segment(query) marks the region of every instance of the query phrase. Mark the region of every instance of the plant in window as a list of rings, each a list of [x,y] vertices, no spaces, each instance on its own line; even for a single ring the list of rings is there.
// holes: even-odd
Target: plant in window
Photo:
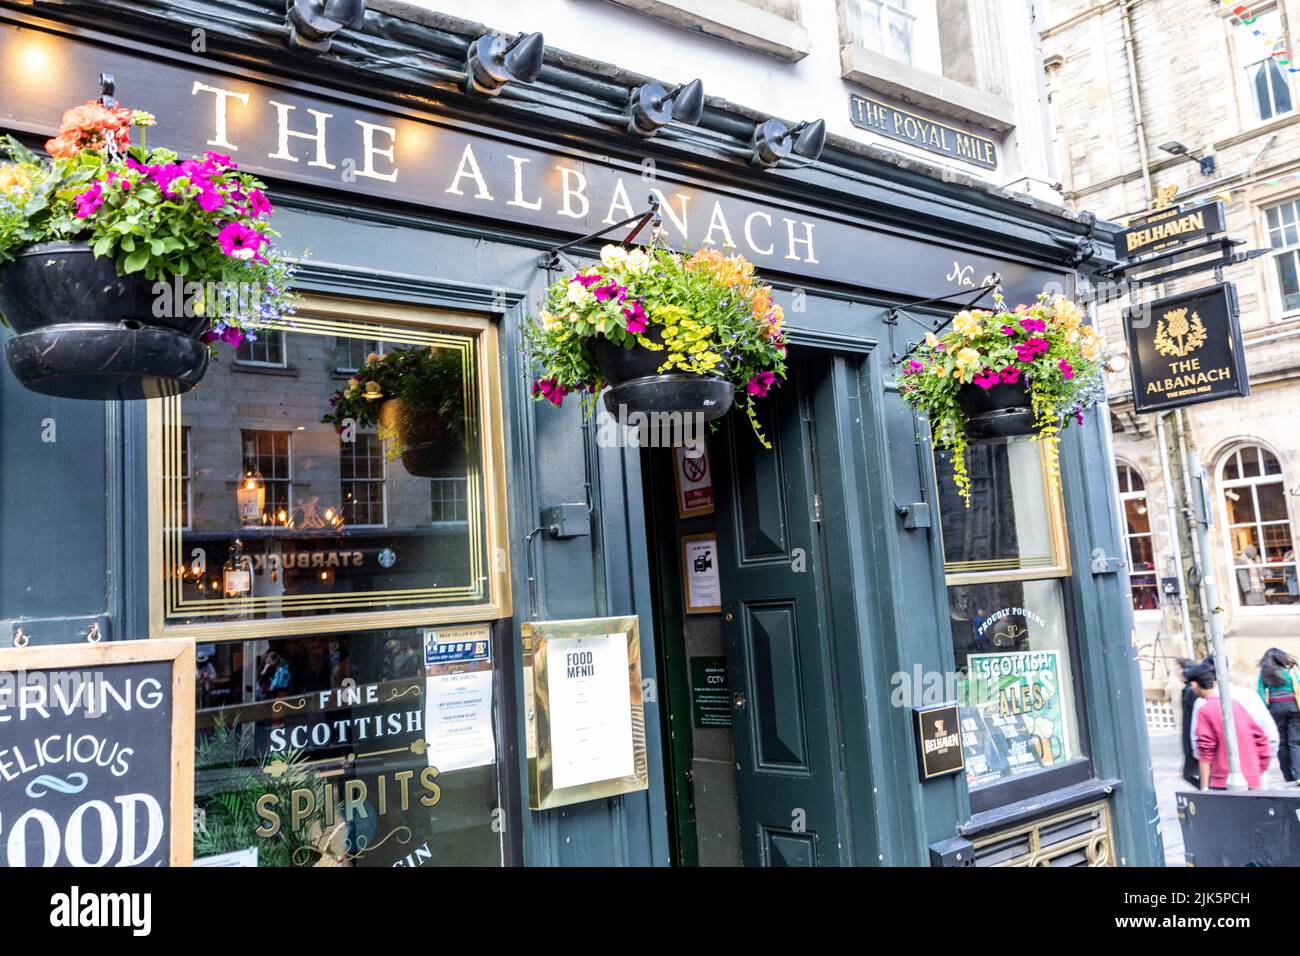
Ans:
[[[952,330],[941,337],[931,333],[898,364],[897,372],[903,398],[928,417],[936,444],[952,453],[954,482],[969,508],[970,486],[964,453],[969,442],[1036,433],[1046,448],[1049,474],[1057,475],[1059,431],[1069,416],[1081,422],[1084,410],[1104,400],[1104,344],[1094,328],[1084,322],[1082,310],[1065,296],[1040,295],[1035,303],[1007,311],[998,292],[993,310],[963,310],[954,317]]]
[[[9,161],[0,166],[0,319],[19,334],[7,343],[5,355],[21,381],[40,392],[84,398],[144,398],[189,389],[202,377],[212,342],[237,346],[265,321],[281,318],[293,310],[289,286],[294,265],[271,247],[270,206],[259,180],[239,170],[230,158],[213,152],[182,161],[173,151],[145,146],[145,131],[156,122],[150,114],[93,101],[65,112],[59,134],[45,144],[51,159],[42,160],[10,136],[0,150]],[[138,129],[141,143],[133,147],[130,135]]]
[[[331,410],[321,419],[343,432],[350,420],[359,429],[378,425],[379,436],[385,440],[389,460],[400,458],[408,473],[422,477],[437,477],[464,472],[470,435],[466,409],[467,352],[458,349],[416,346],[394,349],[383,354],[371,353],[345,386],[329,398]]]
[[[782,336],[783,310],[773,301],[771,287],[756,280],[753,264],[741,256],[703,248],[687,256],[659,248],[627,250],[614,244],[602,249],[600,262],[552,284],[538,319],[527,326],[525,332],[533,360],[541,368],[532,394],[559,406],[567,394],[579,392],[589,413],[596,395],[607,384],[613,388],[604,401],[612,413],[622,404],[640,411],[697,413],[708,419],[722,416],[733,401],[742,406],[764,445],[754,403],[785,377],[785,343]]]

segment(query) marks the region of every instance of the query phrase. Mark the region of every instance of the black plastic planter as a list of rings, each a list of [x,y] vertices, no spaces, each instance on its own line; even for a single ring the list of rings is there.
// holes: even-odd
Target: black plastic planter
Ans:
[[[969,441],[979,442],[1034,435],[1036,431],[1028,386],[1022,382],[1000,383],[987,390],[972,384],[963,385],[958,391],[957,400],[966,415],[966,433]]]
[[[632,414],[698,416],[697,422],[703,423],[720,418],[730,409],[734,393],[731,383],[719,377],[681,373],[659,374],[658,369],[663,362],[664,352],[650,350],[638,344],[626,349],[599,337],[591,342],[592,354],[602,374],[611,387],[604,397],[605,408],[616,418]]]
[[[435,414],[413,409],[400,399],[388,399],[381,404],[378,415],[381,433],[395,437],[400,446],[400,457],[403,467],[411,476],[425,478],[464,477],[467,471],[467,452],[465,440],[451,434],[443,421]]]
[[[30,245],[18,251],[14,259],[0,267],[0,310],[16,333],[5,345],[6,361],[23,386],[43,394],[87,400],[144,399],[176,395],[194,388],[207,369],[209,351],[196,337],[209,325],[206,316],[187,316],[177,302],[177,316],[155,317],[153,282],[140,275],[118,276],[112,259],[94,257],[87,243],[50,242]]]

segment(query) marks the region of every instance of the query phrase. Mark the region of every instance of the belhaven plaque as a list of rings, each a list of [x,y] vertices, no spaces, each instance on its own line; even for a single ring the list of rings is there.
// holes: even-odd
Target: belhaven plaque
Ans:
[[[1144,413],[1248,395],[1250,390],[1240,329],[1238,302],[1234,285],[1227,282],[1154,301],[1125,311],[1124,321],[1129,350],[1135,412]]]
[[[1168,251],[1189,244],[1194,240],[1207,238],[1224,231],[1223,203],[1217,201],[1189,208],[1176,207],[1159,211],[1135,221],[1117,237],[1117,251],[1121,258],[1133,259],[1144,255]]]
[[[964,755],[957,703],[947,703],[943,705],[915,708],[915,726],[919,772],[922,782],[938,777],[961,772],[965,766]]]
[[[11,867],[128,867],[189,866],[192,854],[195,653],[193,642],[182,640],[132,640],[95,644],[83,643],[0,650],[0,865]]]

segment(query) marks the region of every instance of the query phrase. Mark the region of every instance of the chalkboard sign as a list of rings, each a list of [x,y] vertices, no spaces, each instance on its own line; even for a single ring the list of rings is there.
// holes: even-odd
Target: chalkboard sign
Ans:
[[[193,700],[195,671],[193,643],[175,640],[86,643],[0,650],[0,867],[186,866],[191,863],[193,804]]]

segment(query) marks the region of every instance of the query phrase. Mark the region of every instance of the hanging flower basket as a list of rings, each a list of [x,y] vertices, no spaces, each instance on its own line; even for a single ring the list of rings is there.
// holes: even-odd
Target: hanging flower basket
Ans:
[[[704,248],[688,256],[657,248],[629,250],[612,244],[603,248],[600,263],[554,283],[538,319],[525,328],[533,359],[540,367],[533,395],[561,406],[565,396],[578,391],[590,412],[594,398],[606,387],[605,408],[620,421],[635,413],[648,417],[652,428],[658,416],[696,416],[699,422],[717,420],[734,404],[742,407],[762,442],[767,444],[758,427],[754,402],[765,395],[785,374],[782,308],[773,302],[770,287],[757,281],[753,265],[742,257]]]
[[[350,426],[355,429],[376,427],[389,461],[398,461],[411,476],[424,478],[465,477],[474,438],[466,415],[465,378],[462,353],[456,349],[413,346],[395,349],[381,355],[372,353],[347,384],[330,398],[331,409],[322,419],[343,433]]]
[[[16,333],[4,346],[9,367],[24,386],[44,394],[92,400],[141,399],[178,394],[194,387],[206,372],[211,346],[219,341],[235,347],[262,323],[293,311],[287,291],[293,266],[270,249],[269,205],[257,180],[238,171],[231,159],[214,153],[182,162],[169,150],[144,148],[144,130],[156,122],[150,114],[92,101],[66,112],[59,134],[45,144],[52,159],[44,162],[11,137],[0,148],[9,161],[0,165],[0,319]],[[133,129],[140,130],[142,145],[130,145]]]
[[[1059,431],[1070,416],[1081,422],[1084,410],[1104,400],[1105,349],[1097,331],[1085,322],[1081,308],[1063,296],[1040,295],[1035,304],[1006,311],[1000,292],[995,294],[995,310],[964,310],[954,317],[951,331],[941,337],[931,333],[900,362],[897,371],[903,398],[928,417],[935,445],[952,452],[954,481],[965,502],[970,505],[970,486],[964,452],[969,443],[1036,435],[1046,446],[1049,473],[1057,474]]]

